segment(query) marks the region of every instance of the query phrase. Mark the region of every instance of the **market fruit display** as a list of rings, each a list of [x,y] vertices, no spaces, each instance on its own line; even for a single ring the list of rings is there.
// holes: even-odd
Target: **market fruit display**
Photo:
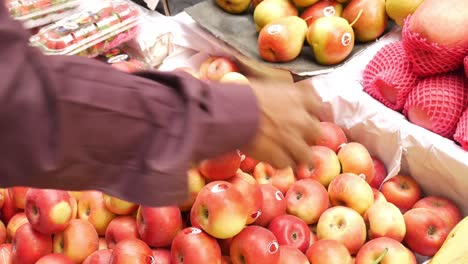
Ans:
[[[39,48],[45,55],[75,55],[91,57],[95,57],[133,38],[139,32],[138,21],[141,12],[138,9],[131,7],[127,2],[103,2],[89,9],[85,9],[71,16],[40,29],[38,33],[30,38],[32,45]]]
[[[348,138],[346,131],[336,124],[321,121],[318,135],[309,144],[319,159],[315,168],[300,169],[286,168],[278,169],[263,161],[251,161],[245,166],[241,166],[249,157],[238,151],[227,153],[199,162],[187,171],[189,199],[179,205],[152,207],[134,203],[96,190],[73,191],[42,189],[19,186],[0,189],[3,198],[0,202],[1,212],[7,212],[7,219],[3,214],[0,226],[0,258],[14,263],[81,263],[85,264],[106,263],[118,264],[139,263],[183,263],[187,264],[210,263],[269,264],[358,263],[391,263],[414,264],[416,253],[439,260],[451,259],[464,256],[461,247],[446,241],[463,239],[464,226],[460,209],[453,201],[444,197],[425,195],[417,182],[411,176],[400,174],[387,179],[387,171],[382,160],[363,145]],[[231,82],[244,83],[248,76],[241,72],[228,71],[223,75],[233,75]],[[238,66],[235,61],[227,57],[215,56],[230,64]]]

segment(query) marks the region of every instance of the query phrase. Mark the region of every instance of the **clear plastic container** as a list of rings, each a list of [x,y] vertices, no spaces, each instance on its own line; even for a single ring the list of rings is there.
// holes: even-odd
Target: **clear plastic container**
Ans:
[[[12,17],[17,20],[22,22],[26,28],[34,28],[49,24],[62,19],[70,15],[77,10],[81,3],[81,0],[6,0],[7,7]]]
[[[81,56],[94,57],[131,39],[138,33],[141,11],[132,4],[125,2],[115,1],[117,2],[97,2],[95,6],[83,10],[65,19],[63,19],[43,28],[35,35],[31,37],[31,44],[41,49],[44,54],[49,55],[77,55]]]

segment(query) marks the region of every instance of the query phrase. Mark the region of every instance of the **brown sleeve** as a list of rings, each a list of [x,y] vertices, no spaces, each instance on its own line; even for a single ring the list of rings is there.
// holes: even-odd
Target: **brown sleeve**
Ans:
[[[208,83],[200,81],[187,74],[172,74],[160,72],[144,72],[141,77],[119,72],[104,64],[93,60],[74,56],[44,56],[37,50],[28,46],[28,35],[19,24],[9,18],[4,6],[0,5],[0,122],[0,186],[26,186],[75,190],[100,190],[127,200],[151,206],[174,204],[187,197],[186,172],[190,162],[213,156],[242,146],[252,139],[258,124],[258,112],[256,99],[251,89],[245,86]]]

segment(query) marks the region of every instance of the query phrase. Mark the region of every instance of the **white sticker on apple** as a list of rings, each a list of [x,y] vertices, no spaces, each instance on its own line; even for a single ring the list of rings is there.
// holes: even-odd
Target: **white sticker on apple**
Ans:
[[[276,191],[275,196],[276,199],[280,201],[283,200],[283,195],[280,191]]]
[[[344,33],[341,39],[341,41],[342,45],[346,47],[347,45],[348,47],[351,43],[352,38],[350,33],[349,32],[345,32],[347,33]]]
[[[213,186],[210,190],[211,192],[216,193],[222,192],[229,187],[225,184],[223,183],[219,183],[221,184],[217,184]]]
[[[329,7],[325,7],[323,10],[323,12],[324,16],[328,17],[333,16],[337,13],[336,12],[333,6],[327,6]]]
[[[262,212],[263,211],[259,210],[257,211],[251,215],[252,219],[256,220],[261,216]]]
[[[279,245],[277,241],[273,241],[269,243],[268,248],[268,252],[272,254],[276,253],[279,249]]]
[[[147,259],[146,263],[147,262],[149,264],[157,264],[156,261],[156,259],[152,256],[148,256]]]
[[[282,31],[283,27],[280,25],[273,25],[268,28],[268,32],[271,36],[272,35],[276,34]]]
[[[198,234],[202,232],[202,230],[198,228],[192,227],[191,230],[190,234]]]

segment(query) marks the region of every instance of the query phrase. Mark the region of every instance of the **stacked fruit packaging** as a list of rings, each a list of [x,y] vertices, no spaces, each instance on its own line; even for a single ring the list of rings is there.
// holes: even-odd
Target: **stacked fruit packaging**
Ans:
[[[95,57],[135,37],[138,32],[140,19],[142,14],[139,8],[127,2],[121,1],[114,1],[112,2],[99,2],[67,18],[63,19],[43,28],[35,35],[31,37],[31,44],[41,49],[44,54],[49,55],[75,55],[91,57]]]
[[[363,81],[364,91],[366,92],[378,100],[391,109],[398,111],[402,110],[409,93],[418,81],[418,76],[412,72],[412,66],[405,53],[403,46],[401,42],[397,42],[386,45],[377,53],[375,57],[367,66],[363,74]]]
[[[378,51],[366,67],[363,73],[363,81],[364,91],[389,108],[403,113],[411,123],[425,128],[444,137],[453,139],[466,149],[468,148],[467,140],[468,128],[466,119],[468,114],[462,115],[463,111],[468,107],[468,47],[449,47],[435,43],[430,43],[409,28],[411,16],[408,16],[402,30],[402,40],[395,43],[388,44]]]
[[[6,0],[6,4],[11,16],[15,19],[22,22],[25,28],[31,29],[43,26],[47,24],[55,22],[71,15],[77,11],[83,1],[79,0]]]

